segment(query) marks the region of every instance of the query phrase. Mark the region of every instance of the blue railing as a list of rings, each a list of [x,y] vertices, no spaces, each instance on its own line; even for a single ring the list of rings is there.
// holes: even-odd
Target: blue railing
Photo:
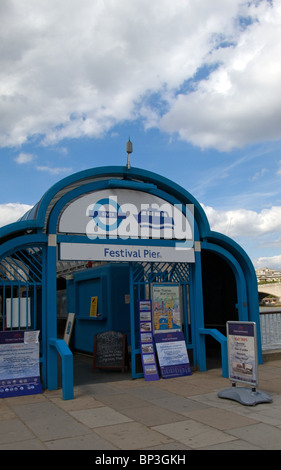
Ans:
[[[221,351],[222,369],[222,373],[223,377],[227,378],[228,376],[228,361],[227,342],[227,338],[221,333],[216,329],[206,328],[199,328],[199,334],[202,335],[208,335],[212,336],[215,340],[219,342],[221,346]]]
[[[60,356],[62,361],[62,392],[64,400],[73,399],[74,395],[73,369],[73,355],[66,343],[63,339],[53,339],[55,338],[49,340],[49,346],[55,349]],[[57,389],[57,383],[51,384],[49,388],[52,389]]]

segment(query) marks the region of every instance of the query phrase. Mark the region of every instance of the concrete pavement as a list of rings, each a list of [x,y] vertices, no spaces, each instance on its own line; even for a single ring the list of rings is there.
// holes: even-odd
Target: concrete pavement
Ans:
[[[259,384],[257,390],[264,392],[272,398],[272,403],[259,404],[255,406],[246,406],[234,401],[218,397],[218,392],[231,386],[230,381],[222,377],[222,369],[213,369],[206,372],[193,372],[191,376],[148,382],[143,379],[132,380],[128,374],[91,373],[91,364],[82,358],[76,365],[76,375],[75,396],[73,400],[62,400],[62,390],[46,391],[38,395],[0,399],[0,450],[124,450],[148,450],[152,452],[163,450],[175,453],[180,450],[266,450],[281,449],[281,359],[267,360],[259,367]],[[85,380],[79,380],[79,372],[90,368]]]

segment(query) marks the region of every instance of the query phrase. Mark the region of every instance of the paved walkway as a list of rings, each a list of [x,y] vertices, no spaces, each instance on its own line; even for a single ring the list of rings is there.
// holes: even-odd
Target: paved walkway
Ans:
[[[207,372],[195,372],[190,376],[145,383],[144,379],[132,380],[129,376],[119,373],[105,381],[106,375],[88,374],[88,383],[81,383],[75,386],[75,398],[71,400],[62,400],[62,390],[46,391],[39,395],[0,399],[0,450],[131,450],[170,451],[198,449],[233,450],[281,449],[281,360],[270,360],[259,366],[259,382],[258,391],[264,392],[272,398],[272,403],[259,404],[255,406],[246,406],[234,401],[218,397],[218,392],[231,386],[229,380],[222,377],[221,369],[214,369]]]

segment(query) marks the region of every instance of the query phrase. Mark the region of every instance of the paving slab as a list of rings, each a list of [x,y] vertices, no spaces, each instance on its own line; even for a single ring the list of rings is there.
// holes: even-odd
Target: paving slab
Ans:
[[[208,407],[208,405],[203,403],[203,404],[198,401],[175,395],[175,394],[167,397],[156,399],[152,399],[151,401],[154,405],[158,405],[166,409],[177,413],[184,414],[185,411],[195,410],[200,409],[204,409]]]
[[[90,451],[97,450],[104,450],[102,451],[111,450],[117,450],[118,448],[106,440],[99,436],[95,433],[91,433],[83,436],[78,436],[74,438],[69,438],[54,440],[46,442],[46,446],[48,450],[92,450]]]
[[[47,448],[42,442],[37,439],[33,438],[35,439],[30,439],[26,440],[13,442],[1,445],[0,446],[0,450],[20,450],[24,451],[37,450],[46,450]]]
[[[146,406],[138,407],[134,408],[130,408],[123,410],[123,414],[131,418],[135,421],[139,422],[149,427],[158,425],[163,424],[171,423],[180,421],[186,418],[180,414],[168,410],[162,407],[156,406],[158,405],[149,404]]]
[[[149,402],[142,399],[138,396],[136,396],[133,394],[128,393],[124,392],[125,393],[121,393],[110,395],[104,396],[102,399],[104,404],[113,408],[118,411],[127,410],[131,408],[141,408],[146,406],[149,405]]]
[[[134,422],[130,422],[113,426],[106,426],[95,429],[95,432],[108,441],[122,450],[128,450],[145,449],[148,447],[159,445],[165,445],[172,442],[173,439],[147,427],[140,423]]]
[[[258,423],[240,428],[233,429],[226,431],[229,435],[234,436],[247,442],[250,444],[255,445],[261,449],[266,450],[281,450],[281,429],[262,423]]]
[[[102,406],[104,407],[100,407],[92,409],[71,411],[70,413],[74,418],[90,428],[96,428],[96,427],[112,425],[117,424],[124,423],[132,421],[132,419],[106,406]]]
[[[43,402],[41,403],[35,403],[24,405],[19,405],[13,406],[13,409],[16,414],[41,441],[44,441],[62,438],[77,436],[88,433],[89,429],[58,407],[49,402]]]
[[[208,446],[220,443],[224,443],[230,441],[235,440],[235,437],[227,434],[210,426],[209,426],[190,419],[176,423],[168,424],[153,427],[152,429],[188,446],[193,449],[197,449],[204,448]]]
[[[0,421],[0,444],[15,443],[20,441],[29,440],[35,438],[35,436],[21,420],[17,419],[12,419],[4,420],[4,419]]]
[[[212,407],[189,411],[183,411],[184,415],[194,420],[213,427],[219,430],[225,430],[233,428],[245,426],[259,422],[251,417],[241,416],[234,412],[228,410],[224,410]]]

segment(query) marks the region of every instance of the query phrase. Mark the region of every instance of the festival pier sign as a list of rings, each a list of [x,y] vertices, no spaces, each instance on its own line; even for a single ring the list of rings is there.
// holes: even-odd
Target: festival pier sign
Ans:
[[[42,393],[39,368],[39,331],[28,330],[24,331],[19,330],[17,331],[10,331],[0,332],[0,398],[4,398],[9,397]]]

